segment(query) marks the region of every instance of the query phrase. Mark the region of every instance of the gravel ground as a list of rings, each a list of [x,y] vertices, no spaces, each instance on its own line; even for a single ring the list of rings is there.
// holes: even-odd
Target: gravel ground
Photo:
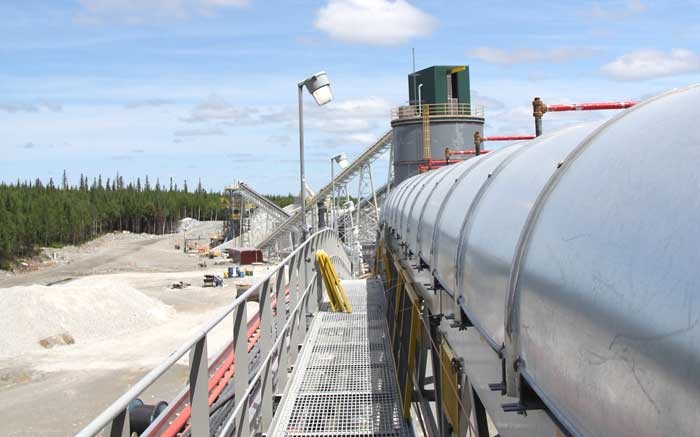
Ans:
[[[31,272],[0,276],[0,420],[0,436],[63,436],[75,433],[140,378],[192,335],[197,327],[213,317],[237,296],[236,283],[252,283],[270,267],[256,265],[256,278],[226,279],[224,288],[202,288],[202,278],[205,273],[223,274],[226,266],[174,249],[175,244],[182,244],[183,235],[151,236],[124,234],[111,234],[77,248],[62,248],[55,257],[61,262]],[[163,382],[149,390],[144,399],[170,400],[182,387],[186,380],[185,366],[176,366]],[[230,340],[232,330],[231,321],[227,318],[208,336],[210,357]],[[221,222],[190,223],[188,234],[209,235],[221,229]],[[181,290],[173,290],[168,286],[181,281],[192,285]],[[198,267],[205,260],[207,267]]]

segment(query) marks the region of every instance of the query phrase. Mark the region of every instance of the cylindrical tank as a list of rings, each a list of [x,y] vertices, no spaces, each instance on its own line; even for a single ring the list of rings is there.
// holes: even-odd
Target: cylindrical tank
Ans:
[[[695,127],[700,117],[700,86],[694,86],[657,96],[617,115],[607,122],[572,127],[404,181],[389,196],[382,221],[401,238],[407,249],[427,263],[436,279],[454,296],[455,317],[467,317],[489,344],[506,358],[507,392],[515,397],[526,384],[573,436],[664,436],[697,435],[700,428],[700,200],[700,131]]]
[[[398,183],[419,173],[419,166],[424,160],[423,135],[423,119],[419,116],[403,116],[392,121],[393,135],[392,143],[393,151],[394,180]],[[436,160],[445,160],[445,147],[458,150],[474,150],[474,132],[483,133],[484,117],[462,115],[454,116],[430,116],[429,120],[431,159]],[[426,109],[430,105],[424,105]]]

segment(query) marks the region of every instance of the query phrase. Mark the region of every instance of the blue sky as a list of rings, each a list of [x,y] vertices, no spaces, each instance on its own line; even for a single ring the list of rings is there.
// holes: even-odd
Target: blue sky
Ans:
[[[418,69],[437,64],[470,64],[473,101],[486,107],[486,134],[532,133],[531,99],[539,95],[547,103],[640,99],[662,91],[700,81],[700,1],[574,1],[486,2],[407,0],[266,0],[5,0],[0,3],[0,180],[60,178],[64,168],[75,183],[81,173],[106,178],[118,172],[130,179],[149,174],[152,181],[187,180],[192,186],[200,177],[205,187],[218,190],[236,180],[243,180],[265,192],[287,193],[298,188],[296,82],[321,69],[328,71],[335,100],[320,109],[306,96],[308,182],[316,190],[330,178],[329,157],[343,150],[354,157],[389,128],[389,109],[407,102],[406,76],[411,70],[411,48],[415,48]],[[609,113],[546,114],[545,129],[613,115]],[[386,177],[386,159],[374,168],[379,181]]]

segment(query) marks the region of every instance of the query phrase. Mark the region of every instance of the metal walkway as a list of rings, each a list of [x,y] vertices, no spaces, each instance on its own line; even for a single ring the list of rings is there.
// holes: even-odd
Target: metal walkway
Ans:
[[[331,313],[327,303],[323,303],[312,324],[286,395],[279,407],[278,421],[271,436],[351,436],[370,435],[393,436],[413,436],[410,424],[402,419],[401,404],[385,317],[386,305],[381,282],[373,280],[344,280],[342,284],[352,307],[352,313]]]

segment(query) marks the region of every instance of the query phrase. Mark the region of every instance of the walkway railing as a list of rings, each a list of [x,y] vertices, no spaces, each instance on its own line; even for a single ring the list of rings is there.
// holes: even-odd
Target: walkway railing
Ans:
[[[325,229],[313,235],[261,280],[238,297],[215,318],[200,328],[196,334],[139,381],[76,435],[82,437],[93,436],[105,430],[109,436],[130,436],[129,404],[158,381],[182,358],[189,354],[189,388],[182,397],[186,400],[172,403],[142,435],[163,434],[163,430],[179,433],[187,429],[192,436],[229,435],[235,430],[236,435],[248,435],[252,433],[249,413],[252,409],[259,421],[252,426],[259,432],[266,432],[273,421],[273,399],[284,393],[289,365],[294,364],[307,332],[307,315],[317,313],[322,296],[322,279],[316,272],[314,252],[321,249],[329,254],[338,273],[348,279],[351,273],[350,262],[335,232]],[[231,390],[230,402],[234,403],[227,417],[216,421],[218,429],[210,429],[210,414],[219,409],[222,395],[211,395],[220,383],[212,383],[213,378],[223,373],[209,365],[207,350],[207,335],[227,319],[233,321],[232,343],[213,362],[220,362],[223,354],[230,353],[231,371],[235,370],[229,383]],[[259,334],[253,339],[249,332],[247,301],[257,301]],[[249,341],[256,341],[259,354],[256,365],[250,367],[255,351],[249,351]],[[189,424],[186,419],[173,420],[189,410]],[[273,379],[273,367],[277,373]],[[178,423],[179,429],[171,429]]]
[[[468,103],[438,103],[434,104],[408,105],[392,109],[391,114],[391,121],[401,120],[420,119],[422,115],[427,113],[431,118],[436,117],[462,117],[466,118],[477,117],[484,117],[484,110],[483,106],[467,104]]]

